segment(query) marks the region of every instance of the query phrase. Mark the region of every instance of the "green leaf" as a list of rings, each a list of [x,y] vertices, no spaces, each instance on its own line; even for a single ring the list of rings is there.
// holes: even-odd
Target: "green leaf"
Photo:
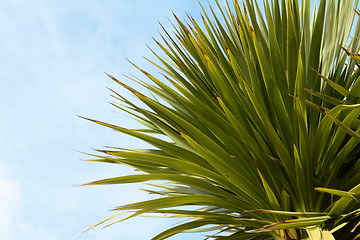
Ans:
[[[175,21],[169,29],[161,25],[160,40],[154,40],[158,50],[152,50],[156,60],[147,59],[152,65],[161,70],[162,79],[131,62],[142,77],[132,75],[121,81],[108,74],[121,88],[111,93],[114,98],[113,106],[129,115],[144,126],[136,129],[123,128],[113,124],[87,119],[116,131],[139,139],[151,145],[151,149],[124,149],[120,146],[109,147],[89,156],[96,157],[93,161],[130,166],[137,171],[137,175],[123,175],[93,182],[87,185],[122,184],[140,182],[145,184],[144,192],[156,194],[159,198],[117,207],[121,212],[130,210],[135,212],[119,220],[109,218],[92,226],[111,225],[136,216],[151,215],[184,218],[185,222],[161,233],[154,239],[164,239],[181,232],[203,232],[211,230],[217,232],[206,239],[320,239],[352,239],[358,235],[356,227],[360,217],[359,207],[360,153],[360,80],[359,57],[355,54],[360,51],[360,22],[358,16],[354,18],[359,0],[322,0],[314,4],[309,0],[267,0],[263,2],[252,0],[226,2],[224,7],[216,0],[217,7],[202,8],[201,23],[188,14],[186,21],[174,15]],[[135,96],[135,101],[126,98],[122,91],[128,91]]]

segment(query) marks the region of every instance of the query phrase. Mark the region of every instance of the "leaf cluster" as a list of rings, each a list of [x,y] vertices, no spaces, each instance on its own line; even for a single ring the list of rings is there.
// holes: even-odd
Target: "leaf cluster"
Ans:
[[[157,235],[153,240],[164,239],[181,232],[218,230],[209,239],[352,239],[359,234],[358,224],[360,220],[359,196],[360,192],[360,92],[359,47],[360,23],[355,9],[359,0],[321,0],[318,5],[311,6],[311,0],[264,0],[261,6],[255,0],[245,0],[243,4],[235,0],[223,7],[216,1],[220,15],[210,5],[210,12],[202,11],[202,23],[196,22],[190,15],[185,22],[175,16],[174,33],[169,33],[165,28],[160,41],[155,40],[164,56],[154,52],[158,62],[151,62],[163,72],[163,80],[134,65],[148,80],[132,79],[150,92],[149,97],[110,75],[113,80],[136,96],[146,107],[130,101],[114,90],[115,108],[128,113],[144,125],[144,129],[129,129],[98,121],[90,120],[107,127],[140,139],[152,145],[151,149],[126,149],[112,148],[101,150],[93,161],[127,165],[139,170],[141,174],[122,176],[93,182],[86,185],[118,184],[162,180],[164,184],[149,184],[160,190],[146,190],[152,194],[158,194],[159,198],[117,207],[118,211],[132,211],[131,217],[146,214],[164,214],[168,216],[184,218],[188,220]],[[91,227],[114,220],[117,215]],[[183,206],[190,206],[192,210],[184,210]]]

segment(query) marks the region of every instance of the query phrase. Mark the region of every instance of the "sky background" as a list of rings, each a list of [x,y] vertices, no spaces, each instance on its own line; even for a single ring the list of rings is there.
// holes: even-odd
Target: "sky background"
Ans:
[[[76,185],[100,179],[132,173],[127,167],[86,162],[79,160],[87,157],[77,151],[88,152],[103,146],[115,146],[133,148],[140,148],[146,146],[141,142],[79,118],[75,115],[80,115],[120,125],[129,128],[139,126],[133,120],[121,114],[114,112],[114,108],[107,102],[112,101],[108,87],[112,88],[131,98],[125,91],[114,84],[103,72],[107,72],[126,82],[129,81],[121,75],[138,72],[124,59],[127,58],[153,73],[159,72],[141,58],[145,56],[155,59],[145,45],[148,44],[156,49],[152,37],[158,38],[159,21],[168,29],[172,28],[167,18],[173,19],[172,10],[183,20],[187,11],[198,20],[200,8],[196,0],[77,0],[0,0],[0,167],[0,239],[5,240],[63,240],[67,239],[108,240],[122,239],[133,240],[149,239],[175,222],[167,219],[136,218],[124,222],[107,229],[86,233],[74,238],[82,230],[110,215],[109,210],[117,206],[149,198],[146,194],[137,189],[143,186],[134,184],[112,186],[78,187]],[[198,236],[179,235],[170,239],[199,239]]]

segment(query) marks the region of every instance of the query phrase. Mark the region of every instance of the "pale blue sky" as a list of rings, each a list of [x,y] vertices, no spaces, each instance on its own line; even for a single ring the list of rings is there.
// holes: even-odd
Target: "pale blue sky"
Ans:
[[[126,57],[153,72],[158,72],[141,58],[152,55],[145,44],[154,45],[151,37],[158,37],[158,20],[164,24],[167,28],[171,28],[167,18],[172,18],[171,9],[181,18],[185,18],[185,10],[198,19],[200,9],[196,0],[88,0],[68,1],[50,0],[0,0],[0,135],[0,239],[5,240],[58,240],[71,239],[85,228],[111,214],[108,210],[120,205],[145,199],[147,196],[137,189],[142,185],[132,185],[92,187],[74,187],[75,184],[82,184],[93,180],[125,174],[132,171],[125,167],[79,161],[85,157],[74,150],[88,152],[106,145],[134,148],[145,146],[139,141],[101,127],[76,117],[80,115],[130,127],[137,125],[131,119],[113,112],[114,108],[108,102],[112,100],[106,87],[119,89],[103,72],[108,72],[126,81],[122,74],[137,73],[125,59]],[[149,239],[157,233],[175,223],[168,220],[137,218],[114,226],[108,229],[84,234],[74,239],[100,240],[140,240]],[[181,235],[171,239],[185,239]],[[199,239],[194,237],[184,236],[188,239]]]

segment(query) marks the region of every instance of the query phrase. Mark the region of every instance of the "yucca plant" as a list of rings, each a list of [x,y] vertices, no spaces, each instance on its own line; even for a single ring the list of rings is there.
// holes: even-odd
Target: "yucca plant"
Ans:
[[[150,183],[149,194],[159,194],[158,198],[115,208],[121,212],[89,228],[120,222],[119,215],[126,210],[132,212],[127,218],[145,214],[156,214],[184,218],[188,220],[157,235],[153,239],[164,239],[181,232],[213,230],[206,239],[354,239],[360,236],[360,164],[360,71],[358,67],[360,57],[356,54],[359,50],[360,22],[357,15],[358,0],[323,0],[313,6],[310,0],[265,0],[261,6],[255,0],[246,0],[242,4],[235,0],[222,6],[216,1],[219,13],[203,11],[201,25],[190,16],[185,22],[177,18],[173,34],[165,29],[160,42],[156,41],[163,54],[154,53],[157,59],[153,64],[163,72],[163,79],[157,78],[137,67],[149,80],[132,79],[152,93],[146,95],[110,75],[113,80],[136,96],[144,106],[124,98],[120,93],[113,91],[116,102],[114,106],[131,115],[144,125],[144,129],[129,129],[93,120],[97,123],[140,139],[152,145],[151,149],[124,149],[119,146],[100,151],[92,161],[127,165],[139,170],[140,174],[121,176],[93,182],[85,185],[119,184],[163,180],[163,184]]]

